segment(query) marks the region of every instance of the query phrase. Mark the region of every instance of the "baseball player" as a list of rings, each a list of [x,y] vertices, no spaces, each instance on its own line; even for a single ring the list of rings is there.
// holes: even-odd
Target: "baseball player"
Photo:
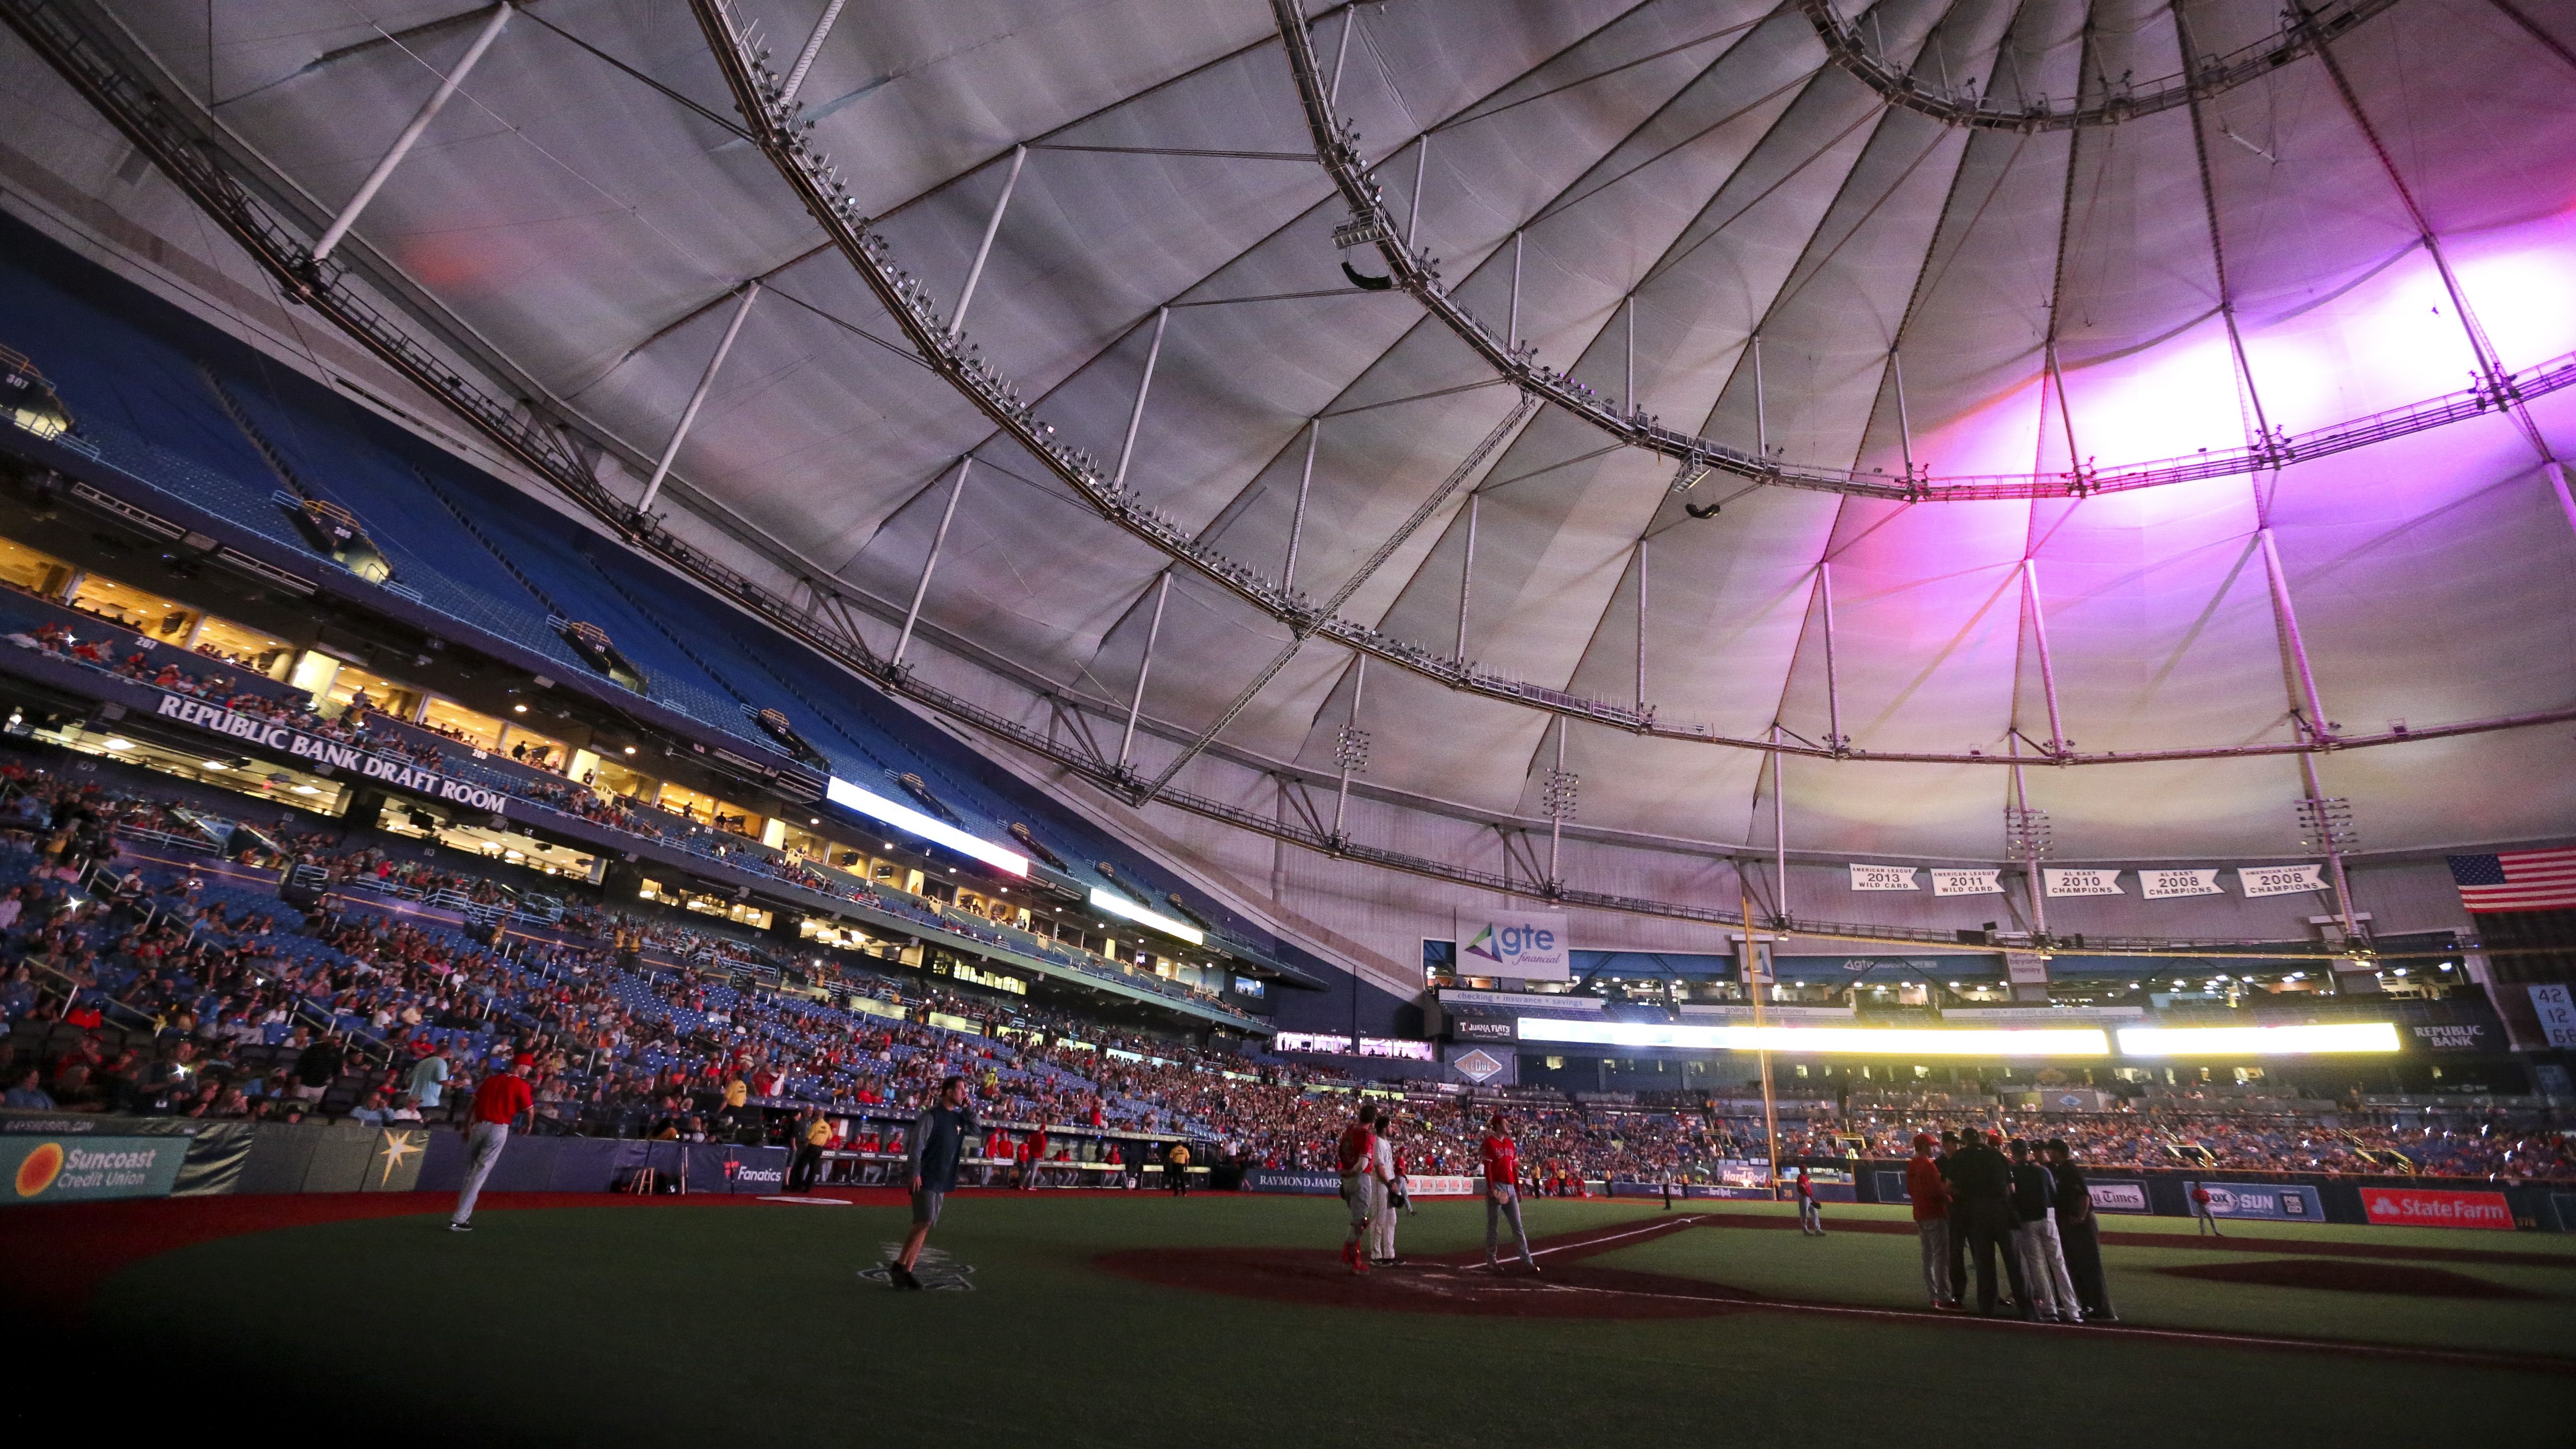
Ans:
[[[1384,1206],[1383,1182],[1377,1167],[1379,1146],[1376,1128],[1378,1110],[1375,1103],[1363,1103],[1353,1124],[1344,1130],[1337,1145],[1337,1162],[1341,1175],[1340,1192],[1349,1208],[1349,1227],[1341,1257],[1354,1274],[1366,1274],[1369,1265],[1361,1246],[1369,1228]]]
[[[1489,1271],[1498,1271],[1496,1252],[1500,1222],[1507,1218],[1517,1241],[1525,1265],[1532,1274],[1540,1271],[1532,1254],[1521,1214],[1517,1148],[1503,1115],[1496,1112],[1489,1121],[1489,1132],[1482,1142],[1483,1167],[1486,1183],[1487,1222],[1486,1265]]]

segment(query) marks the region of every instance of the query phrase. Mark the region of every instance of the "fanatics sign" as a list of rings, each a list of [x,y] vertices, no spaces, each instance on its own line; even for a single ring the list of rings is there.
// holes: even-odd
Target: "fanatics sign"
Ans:
[[[2516,1227],[2505,1194],[2494,1192],[2437,1190],[2405,1188],[2364,1188],[2360,1191],[2368,1221],[2377,1224],[2399,1224],[2512,1231]]]

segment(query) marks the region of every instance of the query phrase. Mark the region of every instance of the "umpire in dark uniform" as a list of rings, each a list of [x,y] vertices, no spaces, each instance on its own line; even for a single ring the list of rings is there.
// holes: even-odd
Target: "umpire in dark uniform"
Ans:
[[[2063,1252],[2085,1319],[2112,1323],[2118,1321],[2109,1296],[2100,1251],[2099,1220],[2089,1195],[2089,1186],[2063,1140],[2051,1139],[2043,1145],[2057,1187],[2056,1218]]]
[[[1965,1237],[1974,1253],[1980,1313],[1993,1317],[1997,1311],[1996,1257],[2000,1251],[2018,1303],[2024,1299],[2019,1270],[2010,1245],[2015,1220],[2010,1200],[2011,1182],[2010,1164],[1982,1132],[1970,1128],[1950,1160],[1949,1176],[1956,1194],[1952,1207],[1953,1237]]]
[[[1950,1300],[1953,1306],[1962,1306],[1966,1294],[1968,1237],[1967,1221],[1954,1206],[1948,1240]],[[1941,1148],[1936,1161],[1943,1180],[1951,1188],[1951,1201],[1955,1204],[1962,1200],[1953,1170],[1961,1144],[1960,1135],[1956,1130],[1945,1130],[1940,1134]]]

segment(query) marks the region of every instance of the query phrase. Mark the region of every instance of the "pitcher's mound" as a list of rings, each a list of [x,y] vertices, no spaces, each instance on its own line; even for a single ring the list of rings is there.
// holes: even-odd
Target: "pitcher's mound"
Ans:
[[[1330,1250],[1197,1248],[1120,1251],[1096,1259],[1102,1269],[1135,1280],[1208,1292],[1275,1301],[1411,1312],[1520,1317],[1633,1318],[1703,1317],[1751,1306],[1752,1296],[1714,1283],[1567,1263],[1534,1276],[1511,1264],[1498,1273],[1427,1258],[1354,1276]]]
[[[2294,1258],[2165,1267],[2157,1270],[2166,1275],[2203,1280],[2269,1286],[2445,1298],[2546,1299],[2549,1295],[2438,1267],[2325,1258]]]

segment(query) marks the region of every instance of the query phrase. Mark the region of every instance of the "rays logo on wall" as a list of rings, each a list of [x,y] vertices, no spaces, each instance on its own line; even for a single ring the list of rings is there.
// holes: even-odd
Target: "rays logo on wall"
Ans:
[[[1461,943],[1459,966],[1462,974],[1525,980],[1570,980],[1570,950],[1567,938],[1566,917],[1563,912],[1461,912],[1457,923]]]

